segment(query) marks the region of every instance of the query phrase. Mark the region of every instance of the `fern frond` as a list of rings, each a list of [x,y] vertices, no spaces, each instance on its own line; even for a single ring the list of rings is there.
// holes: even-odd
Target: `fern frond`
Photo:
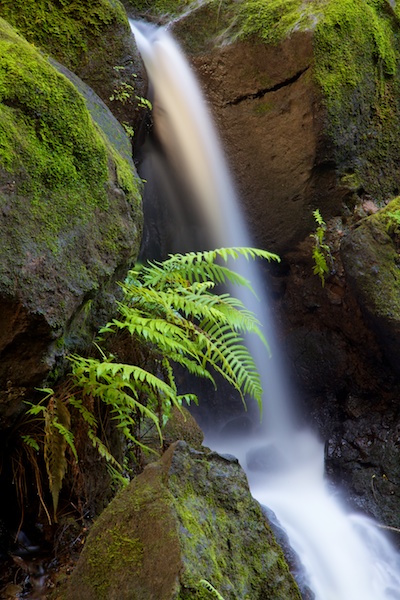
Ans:
[[[24,435],[21,435],[21,438],[26,445],[32,448],[37,452],[39,452],[40,448],[38,442],[33,437],[28,434]]]
[[[313,216],[317,224],[323,228],[327,227],[326,226],[326,224],[321,214],[319,209],[317,209],[313,211]]]
[[[210,582],[204,579],[201,579],[199,583],[211,593],[218,600],[224,600],[223,596],[220,594]]]
[[[120,470],[122,470],[122,467],[110,452],[103,442],[95,434],[90,428],[88,431],[88,436],[91,441],[94,448],[96,448],[100,456],[105,459],[109,463],[113,464]]]
[[[109,407],[113,420],[126,438],[139,447],[145,447],[137,437],[138,422],[149,419],[156,427],[161,440],[161,426],[168,418],[172,405],[181,409],[182,402],[198,402],[194,394],[178,395],[172,366],[176,363],[184,367],[189,373],[207,378],[215,385],[214,372],[219,373],[238,391],[244,403],[247,394],[256,399],[261,409],[262,390],[259,375],[253,359],[244,342],[244,335],[255,333],[268,349],[268,344],[261,330],[261,325],[253,312],[246,309],[242,302],[226,293],[213,294],[216,285],[228,282],[252,289],[249,281],[229,268],[228,261],[242,257],[248,260],[258,259],[279,260],[276,255],[262,250],[239,247],[172,255],[165,261],[135,266],[121,286],[125,298],[118,305],[119,315],[99,331],[102,336],[118,332],[129,333],[153,363],[155,374],[139,366],[120,363],[105,355],[98,345],[101,357],[97,359],[74,356],[70,357],[75,380],[84,393],[99,399]],[[76,406],[88,425],[90,438],[101,454],[109,460],[108,452],[95,435],[96,423],[94,416],[75,400],[71,400],[71,405]]]
[[[169,283],[188,281],[190,283],[210,280],[220,284],[228,282],[252,289],[248,280],[227,267],[216,264],[215,261],[219,258],[226,262],[231,258],[235,259],[241,256],[247,259],[263,258],[269,260],[280,260],[277,255],[260,249],[241,247],[235,248],[223,248],[210,251],[198,252],[191,252],[183,255],[179,254],[170,255],[169,259],[161,263],[150,263],[139,270],[128,272],[127,284],[138,279],[146,286],[158,289]]]
[[[45,427],[44,456],[46,468],[49,480],[49,485],[53,501],[54,519],[57,523],[57,511],[59,495],[67,468],[67,463],[65,454],[67,443],[65,432],[70,432],[70,415],[66,405],[55,397],[52,397],[49,402],[45,414]]]

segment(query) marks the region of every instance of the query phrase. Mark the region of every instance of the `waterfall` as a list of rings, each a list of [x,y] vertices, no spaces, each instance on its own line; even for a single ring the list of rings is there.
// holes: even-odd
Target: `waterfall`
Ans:
[[[363,516],[346,514],[337,490],[331,491],[324,479],[324,465],[323,446],[313,432],[299,428],[294,410],[291,391],[288,387],[266,295],[256,265],[247,262],[238,264],[255,289],[260,302],[247,292],[240,299],[260,318],[272,349],[271,358],[260,343],[250,347],[260,371],[264,390],[262,425],[251,410],[252,428],[248,435],[230,436],[212,431],[206,433],[205,444],[218,451],[235,454],[246,471],[253,496],[262,504],[272,509],[289,536],[290,543],[299,556],[308,576],[309,585],[318,600],[375,600],[400,599],[400,558],[373,522]],[[216,134],[196,80],[178,46],[166,30],[137,22],[130,22],[154,92],[154,120],[157,134],[171,163],[182,176],[183,185],[192,192],[192,214],[199,219],[204,237],[204,247],[239,246],[251,245],[239,208],[235,190]]]

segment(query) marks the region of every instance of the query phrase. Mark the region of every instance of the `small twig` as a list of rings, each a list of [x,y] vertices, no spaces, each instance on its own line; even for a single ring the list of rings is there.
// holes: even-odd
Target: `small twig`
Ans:
[[[388,530],[391,531],[398,533],[400,533],[400,528],[398,528],[391,526],[383,525],[378,523],[377,526],[378,527],[382,529]]]

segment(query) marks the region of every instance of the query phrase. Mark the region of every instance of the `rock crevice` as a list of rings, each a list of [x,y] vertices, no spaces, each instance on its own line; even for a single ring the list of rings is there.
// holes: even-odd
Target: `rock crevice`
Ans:
[[[299,80],[301,76],[309,70],[310,66],[309,65],[301,69],[292,76],[282,81],[277,83],[272,86],[264,88],[256,92],[239,96],[236,98],[227,102],[226,102],[225,106],[230,106],[237,105],[247,100],[259,99],[264,97],[269,93],[275,92],[282,89],[295,83]]]

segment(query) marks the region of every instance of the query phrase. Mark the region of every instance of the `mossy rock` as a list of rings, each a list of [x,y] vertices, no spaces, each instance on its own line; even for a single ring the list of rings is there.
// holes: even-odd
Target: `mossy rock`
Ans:
[[[235,43],[239,40],[261,41],[268,45],[278,45],[285,39],[300,31],[312,33],[314,53],[313,75],[321,90],[327,112],[326,131],[333,144],[338,176],[349,189],[366,190],[380,202],[397,194],[400,184],[398,158],[400,151],[400,111],[397,100],[400,90],[399,60],[400,56],[400,9],[386,0],[313,0],[305,4],[302,0],[275,0],[267,3],[262,0],[249,0],[239,3],[227,1],[221,3],[211,0],[177,23],[177,30],[186,48],[193,52],[198,49],[189,42],[192,34],[198,44],[197,28],[203,41],[202,49],[213,40],[213,44]],[[207,21],[202,18],[207,11]]]
[[[259,506],[250,495],[245,475],[235,459],[192,449],[183,441],[171,446],[159,462],[152,464],[112,501],[96,522],[65,591],[56,591],[53,597],[66,600],[113,600],[205,600],[211,597],[201,580],[209,581],[226,600],[275,600],[300,599],[300,594]]]
[[[243,0],[209,0],[200,4],[162,0],[147,7],[152,19],[164,18],[167,11],[174,17],[171,27],[196,69],[213,109],[233,171],[255,243],[281,253],[291,249],[313,229],[312,210],[319,207],[326,219],[352,209],[360,196],[367,194],[380,206],[398,194],[400,189],[400,111],[399,102],[400,12],[398,6],[385,0],[313,0],[305,3],[300,0]],[[143,10],[143,0],[130,0],[129,4]]]
[[[101,304],[109,309],[115,278],[121,278],[137,256],[142,226],[140,183],[131,161],[124,157],[95,123],[91,117],[83,97],[66,77],[58,72],[33,46],[16,34],[10,25],[0,19],[0,237],[0,277],[1,317],[0,352],[1,356],[0,383],[4,390],[7,379],[19,385],[29,385],[39,383],[65,345],[75,346],[90,329],[90,308],[96,306],[98,319]]]
[[[400,198],[396,198],[383,209],[377,213],[365,219],[343,239],[341,247],[341,254],[347,278],[359,302],[360,306],[367,321],[375,332],[380,343],[383,351],[394,369],[399,373],[400,369],[398,358],[400,350],[400,259],[399,255],[400,243]]]
[[[138,96],[142,96],[146,88],[146,83],[143,69],[130,28],[124,7],[119,0],[92,0],[88,2],[84,0],[5,0],[0,3],[0,16],[6,20],[28,41],[75,73],[101,97],[121,122],[126,122],[135,129],[144,113],[138,106]],[[119,90],[129,90],[129,97],[119,101],[110,99]]]

